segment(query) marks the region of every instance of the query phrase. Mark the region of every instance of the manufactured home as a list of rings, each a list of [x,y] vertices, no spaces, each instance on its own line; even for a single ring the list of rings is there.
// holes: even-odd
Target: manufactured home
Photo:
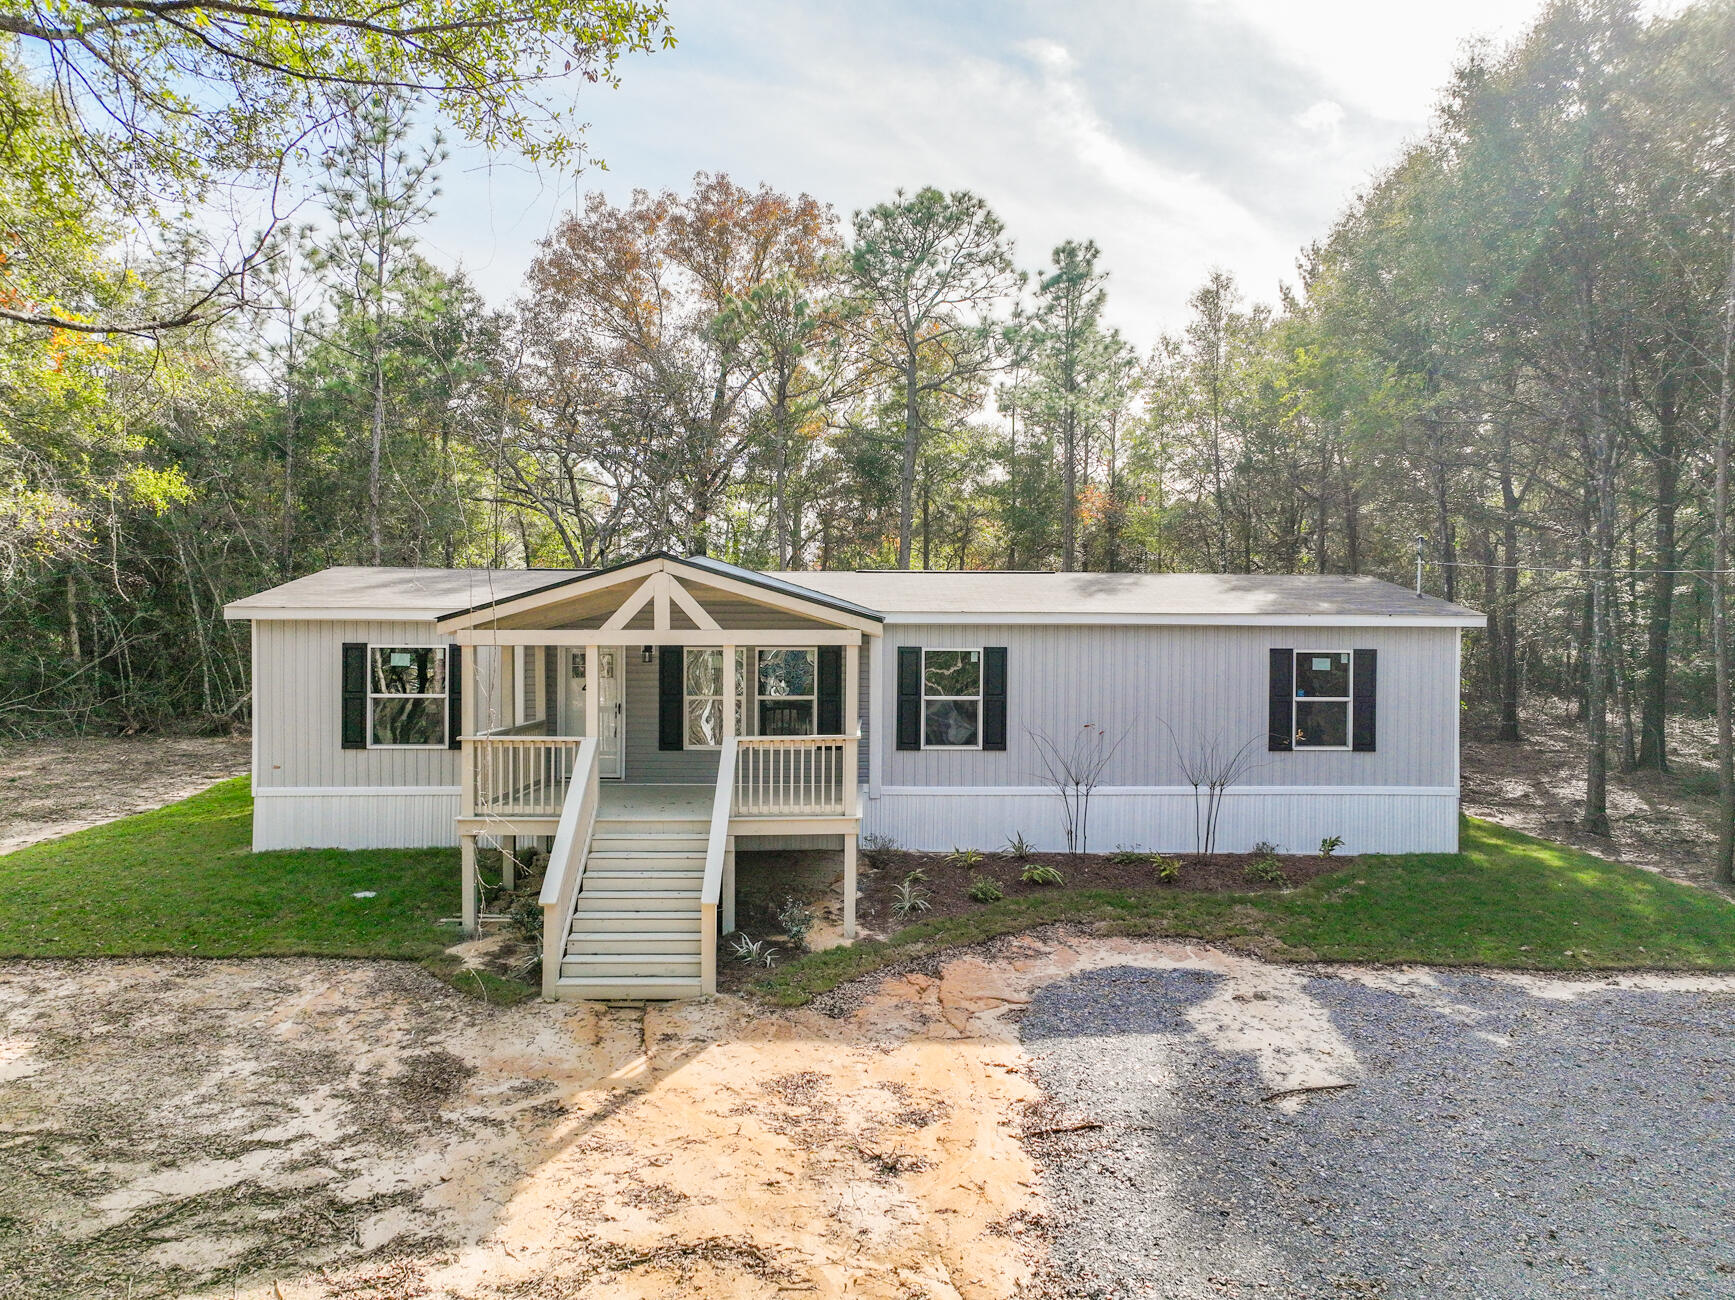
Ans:
[[[1062,810],[1041,751],[1070,749],[1084,727],[1098,729],[1108,754],[1090,802],[1091,847],[1131,844],[1172,852],[1194,849],[1200,762],[1244,750],[1244,772],[1222,795],[1218,848],[1243,852],[1260,841],[1301,852],[1337,835],[1346,854],[1457,849],[1460,639],[1483,615],[1367,577],[948,572],[758,572],[708,558],[658,554],[596,571],[332,568],[229,604],[226,617],[252,623],[254,848],[459,846],[465,925],[479,920],[476,847],[530,838],[551,845],[542,897],[547,926],[545,990],[567,996],[687,996],[713,987],[718,935],[733,928],[735,852],[763,848],[842,848],[845,934],[853,936],[857,842],[872,835],[915,849],[997,848],[1016,832],[1041,849],[1065,848]]]

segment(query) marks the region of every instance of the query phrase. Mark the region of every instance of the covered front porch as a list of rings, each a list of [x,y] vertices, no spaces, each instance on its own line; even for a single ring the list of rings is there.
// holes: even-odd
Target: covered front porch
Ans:
[[[846,857],[845,933],[852,937],[862,741],[862,647],[880,628],[872,612],[714,561],[657,556],[449,616],[439,626],[460,645],[461,773],[458,831],[463,862],[464,924],[477,925],[475,855],[478,838],[543,837],[552,841],[545,890],[545,993],[574,996],[678,996],[714,989],[716,936],[733,928],[735,843],[742,837],[837,837]],[[584,924],[643,935],[645,969],[664,973],[635,979],[619,942],[583,937],[574,920],[601,908],[623,913]],[[696,979],[684,979],[682,962],[665,959],[688,929],[695,929]],[[585,880],[594,840],[603,841],[607,869]],[[607,976],[579,978],[593,967]]]

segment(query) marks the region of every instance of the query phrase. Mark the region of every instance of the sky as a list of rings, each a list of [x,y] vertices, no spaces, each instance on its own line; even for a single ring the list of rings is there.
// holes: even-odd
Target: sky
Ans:
[[[927,0],[825,5],[797,0],[669,1],[679,47],[623,61],[619,89],[586,87],[578,97],[591,151],[607,165],[571,175],[535,172],[518,159],[457,145],[445,169],[441,210],[423,237],[437,260],[466,268],[492,303],[508,304],[541,239],[590,190],[624,201],[634,188],[684,190],[702,169],[829,202],[846,225],[852,211],[925,184],[980,193],[1005,222],[1020,264],[1035,271],[1061,240],[1094,238],[1103,250],[1111,322],[1141,346],[1185,320],[1187,295],[1216,267],[1232,272],[1250,298],[1273,301],[1305,244],[1324,235],[1355,193],[1421,134],[1466,40],[1516,38],[1541,6],[1532,0],[1078,0]]]

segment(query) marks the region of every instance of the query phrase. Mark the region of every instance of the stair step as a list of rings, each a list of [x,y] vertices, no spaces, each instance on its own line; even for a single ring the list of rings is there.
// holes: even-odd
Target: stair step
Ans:
[[[672,818],[664,819],[620,819],[598,818],[593,827],[593,837],[656,837],[660,836],[683,837],[708,836],[710,824],[709,817],[693,819]]]
[[[694,867],[702,869],[707,858],[704,853],[615,850],[600,853],[593,850],[586,858],[586,870],[601,869],[614,869],[625,863],[653,870],[661,866]]]
[[[696,888],[703,882],[704,870],[698,867],[641,870],[626,865],[594,871],[587,870],[583,878],[582,892],[587,892],[600,884],[615,888],[628,887],[653,888],[659,890],[678,890],[684,888]]]
[[[688,911],[697,914],[698,896],[694,890],[670,890],[620,889],[581,893],[576,900],[575,915],[612,911]]]
[[[702,986],[698,977],[664,976],[640,977],[608,977],[590,976],[579,979],[560,978],[554,987],[557,996],[594,1000],[647,1000],[672,999],[699,996]]]
[[[593,835],[590,853],[638,852],[643,851],[694,853],[703,856],[708,849],[709,835],[668,834],[664,835],[640,835],[612,833]]]
[[[621,977],[634,978],[676,976],[697,979],[700,975],[700,957],[696,954],[585,954],[577,956],[567,955],[561,962],[561,976],[566,978]]]
[[[577,934],[661,930],[690,927],[696,935],[700,925],[700,911],[688,899],[689,907],[651,910],[607,907],[575,912],[572,922],[572,933]]]
[[[601,953],[650,954],[676,953],[696,956],[700,950],[700,936],[696,928],[689,930],[603,930],[575,932],[569,935],[566,951],[568,957]]]

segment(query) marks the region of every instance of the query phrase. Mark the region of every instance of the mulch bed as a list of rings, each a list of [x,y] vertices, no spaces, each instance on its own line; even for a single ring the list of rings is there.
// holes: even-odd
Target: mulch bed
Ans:
[[[948,854],[895,851],[872,854],[872,871],[864,873],[857,917],[869,929],[888,932],[909,924],[891,911],[898,887],[911,872],[921,870],[929,908],[914,920],[958,915],[984,906],[970,899],[967,893],[974,878],[993,879],[1009,899],[1062,888],[1120,891],[1171,889],[1188,892],[1268,892],[1301,885],[1347,865],[1351,859],[1295,855],[1276,856],[1287,882],[1282,885],[1258,883],[1247,876],[1248,869],[1257,859],[1253,854],[1170,855],[1181,863],[1179,879],[1168,886],[1159,881],[1150,861],[1120,862],[1101,854],[1033,853],[1021,861],[990,853],[969,869],[948,860]],[[1062,886],[1026,884],[1019,875],[1028,864],[1047,864],[1059,870],[1065,881]]]

